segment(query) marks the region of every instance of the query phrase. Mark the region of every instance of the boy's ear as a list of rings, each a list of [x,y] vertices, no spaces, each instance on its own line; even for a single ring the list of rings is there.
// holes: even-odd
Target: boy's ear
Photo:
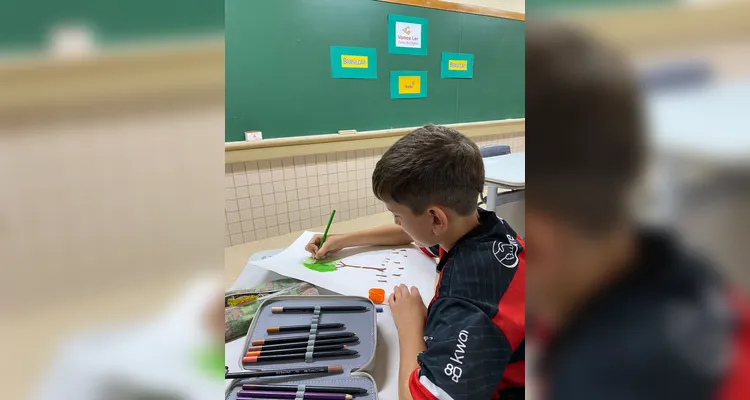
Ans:
[[[428,207],[428,213],[432,221],[432,230],[434,235],[442,235],[447,230],[448,224],[448,217],[446,213],[439,207]]]

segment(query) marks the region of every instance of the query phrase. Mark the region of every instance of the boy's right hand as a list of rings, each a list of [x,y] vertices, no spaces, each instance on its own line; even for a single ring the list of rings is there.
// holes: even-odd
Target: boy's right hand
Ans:
[[[306,246],[305,250],[311,253],[313,258],[325,258],[331,254],[339,251],[346,247],[345,241],[343,235],[328,235],[325,242],[320,247],[320,241],[322,237],[322,234],[316,234]]]

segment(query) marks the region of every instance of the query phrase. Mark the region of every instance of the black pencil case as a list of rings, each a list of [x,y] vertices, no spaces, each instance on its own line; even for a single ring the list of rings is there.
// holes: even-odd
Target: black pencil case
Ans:
[[[377,342],[376,307],[368,298],[351,296],[312,296],[308,297],[290,296],[278,296],[266,300],[261,304],[249,329],[243,350],[238,361],[244,370],[273,370],[340,365],[344,368],[342,373],[334,374],[297,375],[260,378],[236,379],[231,382],[226,391],[226,400],[238,400],[237,394],[244,384],[299,385],[315,386],[336,387],[354,387],[367,390],[368,395],[355,395],[354,400],[378,400],[377,388],[373,377],[368,373],[374,365]],[[341,332],[353,332],[359,338],[358,342],[347,344],[348,348],[359,353],[355,356],[348,356],[344,358],[313,358],[308,361],[284,361],[243,364],[242,360],[253,340],[309,335],[307,331],[276,333],[267,333],[268,327],[298,325],[309,325],[314,321],[321,324],[336,323],[343,323],[346,327],[335,330],[318,331],[317,335]],[[335,306],[365,306],[367,311],[359,312],[330,312],[320,310],[317,319],[314,312],[304,313],[272,313],[272,307],[295,307]]]

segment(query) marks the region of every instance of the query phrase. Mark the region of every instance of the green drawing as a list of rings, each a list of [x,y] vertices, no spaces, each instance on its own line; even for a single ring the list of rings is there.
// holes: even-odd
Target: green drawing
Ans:
[[[307,258],[302,264],[302,265],[311,270],[319,272],[332,272],[337,270],[336,264],[338,260],[316,260],[311,258]]]

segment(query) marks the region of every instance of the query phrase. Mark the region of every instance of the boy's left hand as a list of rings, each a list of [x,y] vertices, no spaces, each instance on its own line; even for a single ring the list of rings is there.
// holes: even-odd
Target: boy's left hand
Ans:
[[[411,291],[406,285],[402,284],[399,286],[394,287],[394,292],[389,296],[388,300],[396,327],[400,330],[407,328],[415,328],[422,335],[427,314],[427,309],[424,304],[417,287],[411,287]]]

